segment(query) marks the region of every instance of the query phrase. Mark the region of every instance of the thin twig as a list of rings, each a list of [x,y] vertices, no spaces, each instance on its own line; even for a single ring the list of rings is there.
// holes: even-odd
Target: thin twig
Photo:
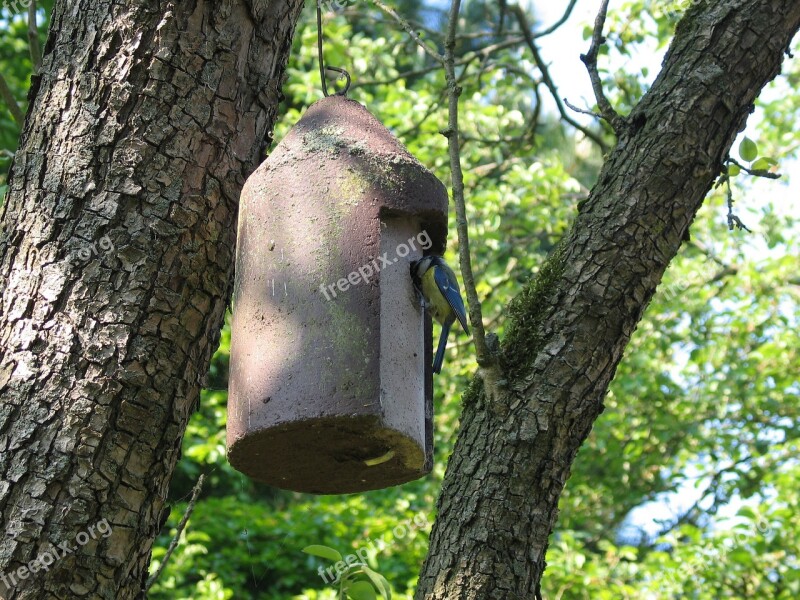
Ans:
[[[40,69],[42,60],[37,23],[37,6],[35,0],[29,0],[28,11],[28,35],[29,47],[33,68],[33,73],[38,74]]]
[[[581,54],[580,58],[587,68],[600,113],[618,135],[625,125],[625,119],[616,112],[605,95],[598,70],[597,61],[600,48],[605,42],[603,31],[606,18],[609,0],[603,0],[595,22],[590,48],[587,54]]]
[[[538,88],[533,86],[534,96],[536,104],[530,112],[530,116],[527,121],[521,133],[514,135],[500,135],[496,137],[488,137],[482,133],[480,125],[476,123],[475,128],[477,131],[477,135],[462,134],[460,139],[466,142],[471,141],[477,142],[486,145],[497,145],[504,144],[512,147],[520,143],[526,143],[531,141],[535,135],[539,120],[541,102],[538,93]],[[523,74],[524,77],[531,79],[529,75]]]
[[[779,179],[783,176],[779,173],[775,173],[767,170],[761,169],[751,169],[740,163],[736,160],[728,156],[727,162],[735,165],[747,173],[753,176],[765,178],[770,179]]]
[[[526,42],[533,56],[534,61],[542,75],[542,80],[550,92],[556,104],[558,110],[563,120],[576,129],[580,131],[588,138],[595,142],[600,148],[603,153],[607,152],[608,148],[601,135],[582,125],[568,115],[565,108],[556,86],[550,75],[549,70],[540,53],[537,45],[530,32],[530,28],[527,17],[523,9],[516,4],[512,9]]]
[[[475,345],[477,361],[484,374],[484,380],[487,384],[496,380],[489,372],[496,370],[496,359],[487,348],[481,305],[478,297],[471,263],[468,228],[464,195],[463,175],[460,162],[460,147],[458,117],[458,104],[461,91],[456,75],[455,49],[460,0],[452,0],[450,5],[445,46],[444,63],[449,97],[448,126],[442,133],[447,136],[451,170],[453,200],[455,205],[459,250],[460,269],[464,282],[470,320],[473,330],[473,338]],[[493,397],[492,390],[487,388],[487,392]]]
[[[733,205],[734,203],[732,189],[730,181],[730,176],[726,173],[724,176],[727,188],[727,204],[728,208],[727,221],[729,231],[732,231],[736,228],[750,232],[752,230],[745,226],[738,216],[733,213]]]
[[[565,11],[563,15],[558,21],[548,28],[540,32],[533,33],[533,38],[536,39],[543,37],[550,34],[554,32],[564,24],[569,18],[578,0],[571,0]]]
[[[568,98],[563,98],[564,104],[573,111],[600,119],[603,117],[600,114],[587,109],[583,109],[569,102]]]
[[[723,270],[734,270],[737,268],[728,264],[721,259],[703,242],[695,239],[691,239],[688,245],[699,251],[709,261],[713,262]]]
[[[422,23],[413,19],[407,19],[407,21],[415,30],[424,32],[432,38],[443,40],[446,35],[446,31],[442,31],[432,28],[426,26]],[[487,30],[483,30],[470,33],[461,33],[457,35],[457,41],[485,38],[495,38],[499,37],[491,31]],[[514,34],[504,34],[509,36]],[[386,21],[380,21],[384,23]]]
[[[348,9],[337,14],[354,19],[363,18],[369,23],[378,27],[388,27],[391,21],[369,15],[364,15],[361,10],[355,9]],[[517,35],[513,32],[509,32],[498,35],[497,33],[491,30],[481,30],[468,33],[460,33],[456,36],[458,41],[488,38],[496,39],[500,37],[511,37]],[[440,39],[443,41],[446,31],[442,31],[426,26],[418,21],[411,19],[406,19],[409,25],[413,27],[416,31],[423,31],[433,39]],[[392,18],[391,23],[395,23]]]
[[[404,19],[392,8],[383,3],[381,0],[369,0],[385,13],[393,18],[428,55],[440,64],[444,64],[444,57],[427,43],[421,39],[410,23]]]
[[[420,120],[408,128],[397,133],[397,137],[403,139],[411,135],[416,135],[419,131],[424,123],[440,108],[444,99],[446,94],[446,90],[439,90],[438,94],[428,107]]]
[[[464,66],[475,60],[477,57],[488,56],[495,52],[506,48],[515,46],[524,41],[522,37],[515,37],[504,41],[489,45],[485,47],[471,52],[467,54],[462,58],[455,62],[455,66]],[[381,80],[361,80],[358,84],[354,84],[351,88],[390,84],[403,79],[420,76],[437,70],[441,68],[441,64],[437,64],[413,70],[404,72],[390,78]]]
[[[15,120],[20,127],[23,127],[25,116],[13,95],[4,77],[0,74],[0,95],[6,103]]]
[[[157,580],[177,546],[183,531],[190,517],[202,488],[204,481],[205,475],[201,474],[193,489],[191,498],[182,518],[178,526],[176,534],[173,538],[168,548],[164,557],[155,573],[148,578],[143,592],[147,592]]]
[[[501,70],[512,73],[529,80],[532,84],[536,105],[530,112],[531,116],[527,121],[521,134],[515,135],[501,135],[495,138],[489,137],[482,133],[480,124],[476,123],[473,127],[477,130],[475,135],[464,134],[460,133],[460,140],[462,144],[462,148],[467,145],[466,142],[472,141],[489,145],[498,145],[503,143],[509,146],[522,142],[529,142],[534,135],[539,121],[540,98],[538,94],[538,86],[541,82],[536,80],[530,73],[514,66],[486,60],[477,75],[476,81],[478,89],[483,87],[481,79],[484,74],[495,69]],[[460,83],[466,79],[466,69],[461,72]]]

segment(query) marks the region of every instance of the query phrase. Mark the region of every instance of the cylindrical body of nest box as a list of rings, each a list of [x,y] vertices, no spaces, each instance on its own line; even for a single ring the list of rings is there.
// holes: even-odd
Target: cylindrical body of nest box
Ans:
[[[447,193],[443,186],[361,104],[336,95],[316,102],[246,182],[240,201],[233,313],[227,435],[229,461],[239,472],[284,489],[314,493],[348,493],[397,485],[428,473],[432,465],[432,424],[431,323],[422,310],[410,276],[410,261],[430,252],[441,253],[446,239]]]

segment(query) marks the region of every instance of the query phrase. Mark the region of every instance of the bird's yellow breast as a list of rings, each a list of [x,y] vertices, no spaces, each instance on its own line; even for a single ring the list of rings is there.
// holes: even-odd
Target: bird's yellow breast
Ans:
[[[452,309],[447,301],[441,293],[436,283],[434,276],[434,268],[430,268],[424,273],[421,279],[422,291],[428,303],[428,310],[432,317],[440,323],[444,323],[448,316],[452,313]]]

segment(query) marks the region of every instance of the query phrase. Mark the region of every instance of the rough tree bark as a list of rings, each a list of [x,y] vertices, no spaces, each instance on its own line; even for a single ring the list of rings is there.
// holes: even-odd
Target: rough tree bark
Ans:
[[[152,542],[163,519],[167,489],[187,421],[199,397],[200,384],[216,345],[230,291],[237,201],[241,185],[255,166],[275,118],[282,77],[303,0],[253,0],[166,2],[151,0],[77,0],[56,2],[40,79],[33,84],[31,106],[14,164],[0,232],[0,479],[0,574],[0,596],[8,598],[135,598],[146,578]],[[55,560],[48,570],[25,575],[28,562],[49,552]],[[97,535],[103,519],[111,527],[111,536]],[[65,542],[73,553],[54,550]]]
[[[543,266],[540,275],[512,302],[506,336],[502,344],[500,359],[505,384],[495,398],[488,400],[478,380],[465,393],[460,435],[449,464],[428,551],[416,595],[416,599],[532,599],[538,594],[548,540],[557,516],[557,504],[575,456],[603,407],[603,398],[625,347],[670,260],[675,256],[735,137],[743,127],[758,92],[780,72],[781,60],[800,24],[800,4],[795,0],[697,0],[681,22],[657,80],[628,118],[588,200],[582,205],[572,228]]]

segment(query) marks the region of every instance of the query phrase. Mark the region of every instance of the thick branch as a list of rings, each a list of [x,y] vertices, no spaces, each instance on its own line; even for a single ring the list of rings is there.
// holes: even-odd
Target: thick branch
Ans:
[[[630,116],[588,199],[583,203],[571,229],[540,270],[509,307],[500,356],[502,375],[499,397],[488,400],[481,385],[472,385],[464,395],[460,434],[448,466],[428,553],[415,598],[429,600],[460,598],[534,598],[538,596],[548,540],[558,513],[558,500],[580,446],[603,408],[603,399],[628,342],[666,268],[682,244],[692,220],[714,182],[738,132],[742,129],[758,92],[779,72],[785,50],[800,25],[800,5],[794,0],[706,0],[692,6],[679,25],[661,73]]]
[[[0,581],[0,598],[114,598],[125,600],[140,597],[185,427],[199,399],[200,383],[217,345],[232,287],[237,207],[242,184],[257,165],[263,141],[275,122],[294,28],[303,6],[302,0],[263,2],[232,0],[221,11],[214,3],[161,3],[120,0],[116,2],[55,2],[49,47],[23,129],[0,216],[0,496],[0,573],[13,574],[53,546],[66,543],[74,550],[26,580]],[[85,545],[74,544],[77,536],[103,519],[108,520],[110,534]],[[221,77],[184,76],[198,71],[198,58]]]

